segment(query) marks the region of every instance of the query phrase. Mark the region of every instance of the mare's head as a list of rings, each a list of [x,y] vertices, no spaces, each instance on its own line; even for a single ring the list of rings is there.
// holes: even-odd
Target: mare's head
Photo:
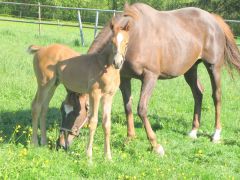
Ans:
[[[120,69],[122,66],[125,60],[125,57],[127,50],[129,38],[129,31],[130,25],[127,20],[121,23],[123,24],[119,24],[119,18],[122,18],[118,16],[117,17],[113,17],[113,18],[110,24],[111,29],[113,33],[112,41],[114,58],[113,59],[113,63],[116,69]]]
[[[88,95],[84,94],[79,94],[72,92],[68,92],[68,94],[65,100],[62,104],[61,109],[62,118],[62,122],[60,130],[60,135],[57,141],[57,148],[62,147],[66,150],[72,142],[74,138],[78,136],[80,130],[85,123],[87,119],[88,105]]]

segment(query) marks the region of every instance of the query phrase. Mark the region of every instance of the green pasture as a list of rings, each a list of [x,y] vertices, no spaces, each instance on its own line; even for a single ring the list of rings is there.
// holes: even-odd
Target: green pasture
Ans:
[[[195,142],[188,138],[187,133],[191,130],[193,111],[193,100],[191,92],[183,77],[158,82],[149,104],[148,116],[159,141],[165,149],[166,154],[162,159],[152,152],[141,121],[137,116],[137,106],[140,89],[140,82],[132,79],[133,105],[137,137],[129,143],[125,143],[127,133],[125,116],[120,91],[115,95],[112,113],[112,127],[111,142],[113,161],[109,162],[104,159],[103,152],[103,131],[101,125],[101,115],[95,138],[93,150],[93,165],[88,164],[85,152],[88,134],[88,129],[82,129],[80,136],[73,144],[68,152],[55,150],[55,142],[58,136],[59,125],[61,121],[59,109],[66,92],[61,84],[57,90],[50,104],[48,116],[48,130],[49,146],[34,148],[29,145],[31,133],[31,114],[30,105],[36,90],[36,82],[32,66],[32,56],[25,52],[30,44],[45,45],[53,43],[60,43],[65,44],[82,53],[86,52],[93,39],[93,30],[84,29],[86,47],[80,47],[79,28],[73,28],[50,26],[42,26],[42,35],[38,36],[38,25],[14,23],[0,22],[0,126],[0,179],[132,179],[240,179],[240,77],[236,72],[233,80],[224,68],[222,75],[222,110],[221,115],[223,128],[222,133],[222,139],[220,144],[214,144],[210,141],[210,137],[214,131],[214,108],[211,96],[211,87],[207,72],[203,66],[199,65],[199,77],[205,88],[202,111],[202,119],[199,137]]]

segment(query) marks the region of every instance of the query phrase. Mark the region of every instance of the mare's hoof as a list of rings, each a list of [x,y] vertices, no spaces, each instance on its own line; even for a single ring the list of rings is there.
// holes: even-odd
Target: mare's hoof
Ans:
[[[212,138],[212,142],[215,143],[220,143],[220,139],[222,139],[220,137],[221,129],[216,129],[216,130]]]
[[[159,143],[157,146],[153,148],[153,151],[162,157],[163,157],[165,153],[163,148]]]
[[[211,141],[215,144],[220,144],[221,143],[220,139],[218,140],[211,139],[213,140]]]
[[[197,139],[197,130],[192,130],[188,135],[190,138],[194,140]]]
[[[220,136],[215,136],[215,134],[212,138],[212,142],[216,144],[218,144],[222,141],[220,141]]]

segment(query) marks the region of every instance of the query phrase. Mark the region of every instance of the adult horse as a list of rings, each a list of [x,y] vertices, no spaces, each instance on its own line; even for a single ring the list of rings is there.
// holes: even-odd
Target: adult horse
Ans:
[[[139,103],[138,108],[138,113],[144,125],[147,136],[155,152],[163,155],[164,151],[161,145],[157,141],[156,135],[152,129],[147,116],[147,108],[149,99],[158,79],[168,79],[184,75],[186,81],[190,87],[194,98],[194,112],[192,129],[190,133],[191,137],[196,138],[200,122],[202,98],[202,92],[197,79],[197,67],[200,62],[203,62],[210,76],[212,87],[212,93],[215,109],[215,132],[213,136],[213,141],[216,142],[220,140],[221,125],[220,122],[220,115],[221,101],[220,72],[224,64],[236,68],[240,73],[240,54],[229,26],[224,22],[222,18],[197,8],[186,8],[170,11],[158,11],[147,5],[141,3],[137,3],[130,6],[126,5],[123,14],[113,19],[112,23],[104,28],[92,44],[88,53],[100,52],[110,40],[113,32],[129,26],[129,40],[128,49],[126,55],[126,62],[122,61],[116,62],[119,68],[123,65],[121,72],[121,83],[120,87],[123,97],[126,115],[128,120],[128,136],[131,137],[135,135],[132,111],[131,88],[130,79],[135,78],[140,79],[142,83]]]

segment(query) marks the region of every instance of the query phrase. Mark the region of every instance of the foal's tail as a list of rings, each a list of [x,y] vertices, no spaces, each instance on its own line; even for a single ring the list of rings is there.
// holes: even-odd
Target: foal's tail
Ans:
[[[30,45],[27,50],[28,53],[31,54],[35,54],[40,48],[41,50],[41,46],[34,45]]]
[[[234,67],[240,74],[240,52],[235,41],[234,36],[230,28],[224,21],[221,17],[215,14],[212,14],[219,25],[224,32],[226,40],[225,49],[225,56],[226,62],[231,69]]]

